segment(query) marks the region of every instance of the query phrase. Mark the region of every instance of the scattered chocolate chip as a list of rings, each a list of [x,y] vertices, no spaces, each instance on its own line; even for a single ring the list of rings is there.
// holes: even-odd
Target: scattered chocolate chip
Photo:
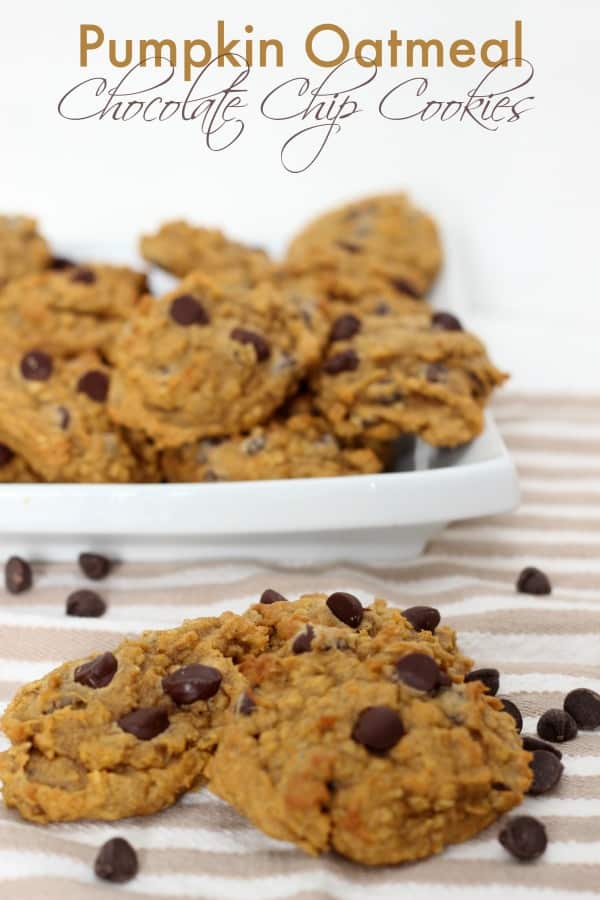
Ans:
[[[99,403],[104,403],[108,394],[109,384],[109,378],[107,374],[99,370],[90,370],[81,376],[77,383],[77,391],[85,394],[92,400]]]
[[[577,735],[578,730],[576,721],[567,711],[557,708],[553,708],[546,711],[540,718],[537,725],[537,732],[541,739],[555,743],[560,743],[574,739]]]
[[[163,678],[162,683],[163,689],[177,705],[185,705],[193,703],[198,700],[207,700],[216,694],[222,682],[222,673],[217,669],[210,666],[198,664],[190,664],[180,668]]]
[[[462,325],[459,319],[450,313],[444,312],[436,312],[432,315],[431,322],[432,326],[440,330],[455,331],[462,331],[463,329]]]
[[[261,335],[252,331],[237,327],[230,332],[231,339],[243,344],[250,344],[254,347],[257,359],[260,362],[267,360],[271,354],[271,348],[269,342]]]
[[[426,377],[429,382],[434,383],[439,383],[445,381],[448,371],[447,367],[440,363],[430,363],[426,369]]]
[[[343,592],[334,592],[328,598],[326,602],[328,607],[335,617],[350,627],[354,628],[358,628],[362,622],[364,611],[361,603],[357,597],[349,593]]]
[[[328,358],[323,365],[323,370],[328,374],[334,375],[339,374],[345,371],[353,371],[357,369],[359,365],[359,357],[353,349],[349,348]]]
[[[339,248],[344,250],[349,253],[353,254],[360,253],[361,249],[360,245],[347,241],[341,240],[337,240],[336,244]]]
[[[564,767],[560,760],[552,753],[545,750],[534,750],[531,765],[533,773],[533,780],[527,792],[534,796],[546,793],[554,787],[558,782],[562,775]]]
[[[512,789],[509,786],[502,782],[492,782],[491,786],[493,790],[502,791],[508,791]]]
[[[75,267],[75,263],[69,259],[64,257],[54,257],[51,262],[50,268],[55,271],[62,271],[73,268]]]
[[[313,627],[309,624],[307,624],[305,630],[298,635],[293,642],[292,647],[292,652],[295,654],[301,654],[310,651],[315,634]]]
[[[405,732],[402,721],[397,713],[391,708],[384,706],[371,706],[361,711],[355,724],[352,733],[353,740],[362,745],[371,752],[380,753],[388,751],[401,739]]]
[[[408,620],[414,629],[419,632],[426,630],[433,633],[440,622],[441,618],[439,611],[433,607],[423,606],[416,606],[407,609],[402,613],[403,617]]]
[[[102,555],[88,552],[84,552],[79,555],[78,562],[83,573],[89,578],[93,580],[100,580],[107,576],[111,567],[111,563],[109,559]]]
[[[564,701],[564,708],[566,712],[570,714],[580,728],[584,730],[593,730],[600,727],[600,695],[592,690],[584,688],[575,689],[568,693]]]
[[[70,280],[75,283],[88,284],[86,285],[93,284],[96,280],[96,275],[94,271],[88,268],[80,267],[79,268],[75,268],[70,276]]]
[[[14,457],[14,453],[9,447],[4,444],[0,443],[0,467],[4,466],[11,462]]]
[[[117,837],[109,840],[102,846],[95,860],[94,870],[97,878],[114,883],[123,883],[132,879],[138,873],[138,859],[135,851],[125,839]]]
[[[123,716],[119,719],[117,723],[122,730],[133,735],[141,740],[150,740],[167,729],[169,725],[169,718],[165,709],[159,708],[138,708]]]
[[[517,591],[533,595],[543,595],[550,594],[552,589],[551,584],[546,574],[540,570],[534,567],[525,567],[519,575],[516,585]]]
[[[532,816],[517,816],[509,819],[500,832],[498,838],[503,847],[516,858],[523,861],[532,861],[544,853],[547,845],[547,835],[544,825]]]
[[[467,682],[479,681],[483,683],[489,694],[495,696],[499,689],[499,671],[494,668],[480,668],[482,669],[473,670],[465,676],[464,681]]]
[[[353,314],[349,313],[338,317],[331,328],[330,339],[333,342],[341,340],[346,340],[351,338],[359,332],[361,327],[361,320]]]
[[[53,370],[53,361],[51,356],[42,351],[33,350],[29,352],[22,357],[20,364],[20,369],[21,373],[26,380],[45,381],[49,379]]]
[[[436,689],[440,683],[440,670],[438,665],[432,657],[426,654],[416,652],[408,654],[400,659],[395,666],[395,675],[399,681],[419,691],[430,692]]]
[[[249,715],[253,712],[256,707],[256,703],[250,694],[243,692],[238,701],[237,708],[238,713],[245,716]]]
[[[198,325],[204,325],[208,324],[210,320],[206,311],[200,302],[196,298],[189,294],[185,294],[179,296],[172,301],[169,309],[169,313],[172,319],[178,324],[183,326]]]
[[[560,750],[552,744],[532,736],[527,735],[522,737],[522,745],[524,750],[531,752],[538,750],[544,750],[552,753],[559,759],[563,758]]]
[[[74,591],[67,599],[67,605],[66,609],[67,615],[82,617],[100,617],[106,612],[106,603],[96,592],[85,589]]]
[[[266,589],[262,594],[260,599],[260,603],[265,604],[271,604],[277,602],[287,602],[287,598],[280,593],[272,589]]]
[[[77,667],[74,673],[74,680],[78,683],[96,689],[102,688],[108,685],[112,680],[118,668],[118,663],[116,657],[110,652],[105,652],[94,659]]]
[[[59,426],[62,430],[66,430],[70,423],[70,413],[68,409],[63,406],[58,406],[57,410]]]
[[[508,699],[504,698],[499,698],[502,704],[502,710],[512,716],[515,722],[518,734],[522,731],[523,721],[520,711],[516,705]]]
[[[411,282],[403,278],[391,278],[390,282],[395,289],[399,292],[411,296],[416,299],[421,299],[422,295]]]
[[[29,589],[32,584],[32,572],[31,567],[26,561],[19,557],[13,556],[6,561],[5,570],[5,582],[6,590],[13,594],[19,594]]]

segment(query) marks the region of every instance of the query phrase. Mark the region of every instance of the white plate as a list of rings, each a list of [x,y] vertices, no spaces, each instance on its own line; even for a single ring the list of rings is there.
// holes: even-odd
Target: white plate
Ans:
[[[0,554],[19,553],[31,559],[72,561],[81,550],[92,549],[129,560],[245,558],[283,564],[336,562],[388,563],[415,557],[450,521],[506,512],[514,509],[520,499],[516,471],[491,416],[487,414],[484,434],[458,451],[436,451],[419,441],[403,442],[396,456],[395,471],[376,475],[234,483],[134,485],[0,485]],[[95,258],[141,266],[132,247],[101,245],[95,248],[74,245],[56,251],[75,260]],[[151,285],[155,294],[169,289],[174,280],[163,273],[152,272]],[[435,293],[452,300],[454,282],[446,271]]]

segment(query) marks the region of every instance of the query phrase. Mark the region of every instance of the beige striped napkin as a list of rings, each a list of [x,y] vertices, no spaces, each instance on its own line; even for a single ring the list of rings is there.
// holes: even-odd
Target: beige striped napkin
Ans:
[[[523,711],[526,732],[534,732],[537,717],[576,686],[600,687],[600,399],[524,397],[508,394],[496,403],[496,417],[520,468],[524,501],[518,514],[455,525],[436,541],[422,559],[393,568],[268,569],[249,564],[122,565],[102,587],[111,609],[101,621],[65,618],[64,597],[82,582],[73,566],[39,566],[34,590],[19,597],[3,595],[0,604],[0,703],[3,707],[18,685],[42,674],[64,659],[111,647],[122,634],[150,627],[169,627],[188,617],[230,609],[241,612],[267,585],[291,596],[306,591],[350,590],[369,602],[376,594],[401,607],[423,603],[438,606],[445,620],[460,631],[462,648],[480,664],[501,669],[501,693],[512,697]],[[175,807],[148,819],[116,823],[32,826],[0,807],[0,896],[9,900],[78,900],[126,895],[167,900],[178,898],[293,900],[384,900],[395,898],[461,900],[472,898],[597,898],[600,894],[600,733],[585,733],[564,747],[565,776],[554,794],[526,800],[523,809],[544,820],[551,840],[545,856],[533,865],[510,860],[496,841],[497,825],[473,840],[417,865],[371,870],[331,857],[311,859],[287,845],[267,839],[206,791],[188,795]],[[134,881],[117,889],[93,880],[92,863],[99,844],[113,835],[124,835],[140,852],[140,873]],[[514,581],[521,567],[534,564],[548,571],[555,587],[550,597],[530,597],[515,593]]]

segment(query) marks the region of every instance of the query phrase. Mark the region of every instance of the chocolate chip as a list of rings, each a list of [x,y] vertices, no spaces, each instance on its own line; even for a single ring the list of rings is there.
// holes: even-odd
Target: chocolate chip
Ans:
[[[389,304],[384,302],[380,302],[374,309],[374,313],[379,316],[383,316],[387,315],[391,312],[391,308]]]
[[[353,254],[360,253],[361,249],[360,245],[347,241],[341,240],[337,240],[336,244],[339,248],[344,250],[349,253]]]
[[[352,731],[352,738],[371,752],[380,753],[388,751],[401,739],[405,732],[402,721],[397,713],[391,708],[384,706],[371,706],[361,711]]]
[[[58,419],[59,425],[62,430],[66,430],[68,428],[70,421],[70,413],[68,409],[63,406],[59,406],[57,409]]]
[[[348,313],[337,318],[331,329],[330,336],[330,340],[333,342],[341,340],[346,340],[351,338],[359,332],[361,328],[361,322],[359,318],[352,314]]]
[[[156,708],[139,708],[128,713],[120,718],[117,723],[122,730],[132,734],[140,740],[150,740],[167,729],[169,725],[169,718],[166,709]]]
[[[32,582],[32,571],[30,566],[26,561],[19,557],[13,556],[6,561],[5,570],[5,582],[6,590],[13,594],[19,594],[31,588]]]
[[[98,878],[114,883],[123,883],[132,879],[138,873],[138,862],[136,852],[125,839],[117,837],[109,840],[102,846],[96,858],[94,868],[95,873]]]
[[[33,350],[29,352],[22,357],[20,364],[20,369],[21,373],[26,380],[45,381],[49,379],[53,370],[53,361],[51,356],[42,351]]]
[[[474,670],[467,674],[464,679],[467,682],[479,681],[483,683],[489,694],[494,696],[497,694],[499,687],[499,673],[497,669],[493,668],[483,668],[476,670]]]
[[[67,258],[63,257],[54,257],[51,262],[50,268],[55,271],[62,271],[73,268],[75,267],[75,263],[71,260]]]
[[[277,602],[287,602],[287,598],[280,593],[272,589],[266,589],[262,594],[260,598],[260,604],[271,604]]]
[[[0,467],[6,466],[14,457],[14,453],[9,447],[4,444],[0,443]]]
[[[179,296],[173,300],[170,306],[169,313],[172,319],[178,324],[184,326],[189,326],[195,324],[200,325],[204,325],[208,324],[210,320],[206,311],[200,302],[196,298],[189,294],[185,294]]]
[[[516,585],[517,591],[533,595],[543,595],[550,594],[552,589],[551,584],[546,574],[540,570],[534,567],[525,567],[519,575]]]
[[[580,728],[587,730],[593,730],[600,727],[600,695],[592,690],[584,688],[579,688],[568,693],[564,701],[564,708],[572,717]]]
[[[362,622],[364,611],[361,603],[357,597],[349,593],[343,592],[334,592],[328,598],[326,602],[328,607],[335,617],[350,627],[354,628],[358,628]]]
[[[537,725],[537,729],[538,735],[543,739],[555,743],[560,743],[574,739],[577,735],[578,730],[576,721],[567,711],[556,708],[553,708],[546,711],[540,718]]]
[[[323,370],[328,374],[335,375],[345,371],[353,371],[357,369],[359,365],[359,358],[357,354],[353,349],[349,348],[330,357],[323,363]]]
[[[237,712],[241,715],[246,716],[251,714],[256,707],[256,703],[250,694],[244,692],[240,697],[237,704]]]
[[[305,630],[296,637],[292,645],[292,652],[295,654],[301,654],[310,651],[315,634],[313,627],[309,624],[307,624]]]
[[[436,312],[432,315],[431,322],[432,326],[440,330],[455,331],[462,331],[463,329],[462,325],[459,319],[450,313],[444,312]]]
[[[271,354],[271,348],[269,342],[261,335],[252,331],[237,327],[230,332],[230,338],[242,344],[250,344],[254,347],[257,359],[260,362],[267,360]]]
[[[553,753],[558,759],[562,759],[562,753],[558,748],[547,742],[532,736],[527,735],[522,737],[522,745],[524,749],[530,752],[537,750],[544,750]]]
[[[414,629],[419,632],[426,630],[433,633],[440,622],[441,618],[439,611],[433,607],[423,606],[416,606],[407,609],[402,613],[403,617],[408,620]]]
[[[532,816],[517,816],[509,819],[499,834],[498,838],[503,847],[516,858],[523,861],[531,861],[543,854],[547,845],[547,835],[544,825]]]
[[[80,377],[77,383],[77,391],[85,394],[91,399],[96,402],[101,403],[105,401],[108,394],[109,384],[109,378],[107,374],[99,370],[90,370]]]
[[[185,705],[193,703],[198,700],[207,700],[216,694],[222,682],[222,674],[217,668],[200,664],[190,664],[180,668],[163,678],[162,683],[163,689],[177,705]]]
[[[106,604],[102,598],[95,592],[90,590],[82,589],[74,592],[67,598],[67,604],[66,611],[68,615],[82,617],[100,617],[106,612]]]
[[[432,657],[426,654],[416,652],[408,654],[400,659],[395,666],[395,675],[399,681],[419,691],[430,692],[436,689],[440,683],[440,670],[438,665]]]
[[[70,279],[72,282],[84,284],[93,284],[96,280],[96,275],[94,271],[88,268],[80,267],[73,270],[72,274],[70,275]]]
[[[79,565],[84,574],[89,578],[93,580],[100,580],[107,576],[111,567],[111,563],[109,559],[102,555],[88,552],[80,554],[78,560]]]
[[[77,667],[74,673],[74,680],[78,683],[96,689],[102,688],[108,685],[112,680],[118,668],[118,663],[116,657],[110,652],[105,652],[94,659]]]
[[[519,733],[522,731],[523,723],[522,716],[517,706],[511,701],[505,698],[499,698],[502,705],[502,711],[512,716],[515,722],[517,732]]]
[[[509,786],[502,782],[492,782],[491,786],[493,790],[502,791],[508,791],[512,789]]]
[[[390,278],[390,282],[395,289],[399,292],[414,297],[412,298],[421,299],[422,295],[411,282],[403,278]]]
[[[446,366],[440,363],[430,363],[426,369],[426,377],[429,382],[436,383],[444,382],[448,373],[448,370]]]
[[[533,780],[527,792],[532,795],[536,796],[547,792],[556,786],[562,775],[564,767],[560,760],[552,753],[545,750],[535,750],[533,753],[533,759],[531,763],[531,768],[533,772]]]

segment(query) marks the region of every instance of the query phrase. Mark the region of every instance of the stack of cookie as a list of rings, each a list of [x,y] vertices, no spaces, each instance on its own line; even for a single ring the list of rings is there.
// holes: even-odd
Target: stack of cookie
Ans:
[[[505,376],[492,365],[482,344],[451,313],[435,312],[423,298],[441,267],[442,253],[435,223],[400,194],[368,198],[321,216],[294,239],[284,260],[276,263],[260,250],[231,241],[220,232],[173,221],[140,242],[143,258],[181,279],[175,289],[159,299],[148,294],[144,276],[125,268],[55,259],[30,218],[0,218],[0,328],[6,348],[0,366],[0,481],[217,481],[378,473],[386,464],[392,442],[405,434],[418,435],[437,447],[463,444],[482,431],[485,400]]]
[[[524,748],[506,703],[488,693],[488,684],[457,648],[455,632],[441,624],[437,609],[416,606],[401,613],[378,599],[366,608],[356,596],[343,592],[306,595],[292,602],[270,588],[247,612],[185,622],[180,628],[127,639],[112,651],[64,664],[47,676],[21,689],[7,708],[1,725],[13,744],[0,758],[5,803],[30,821],[42,823],[90,818],[109,820],[153,813],[173,803],[180,794],[204,783],[271,836],[295,843],[310,854],[332,850],[370,866],[421,858],[472,836],[522,800],[532,781],[531,756]]]

